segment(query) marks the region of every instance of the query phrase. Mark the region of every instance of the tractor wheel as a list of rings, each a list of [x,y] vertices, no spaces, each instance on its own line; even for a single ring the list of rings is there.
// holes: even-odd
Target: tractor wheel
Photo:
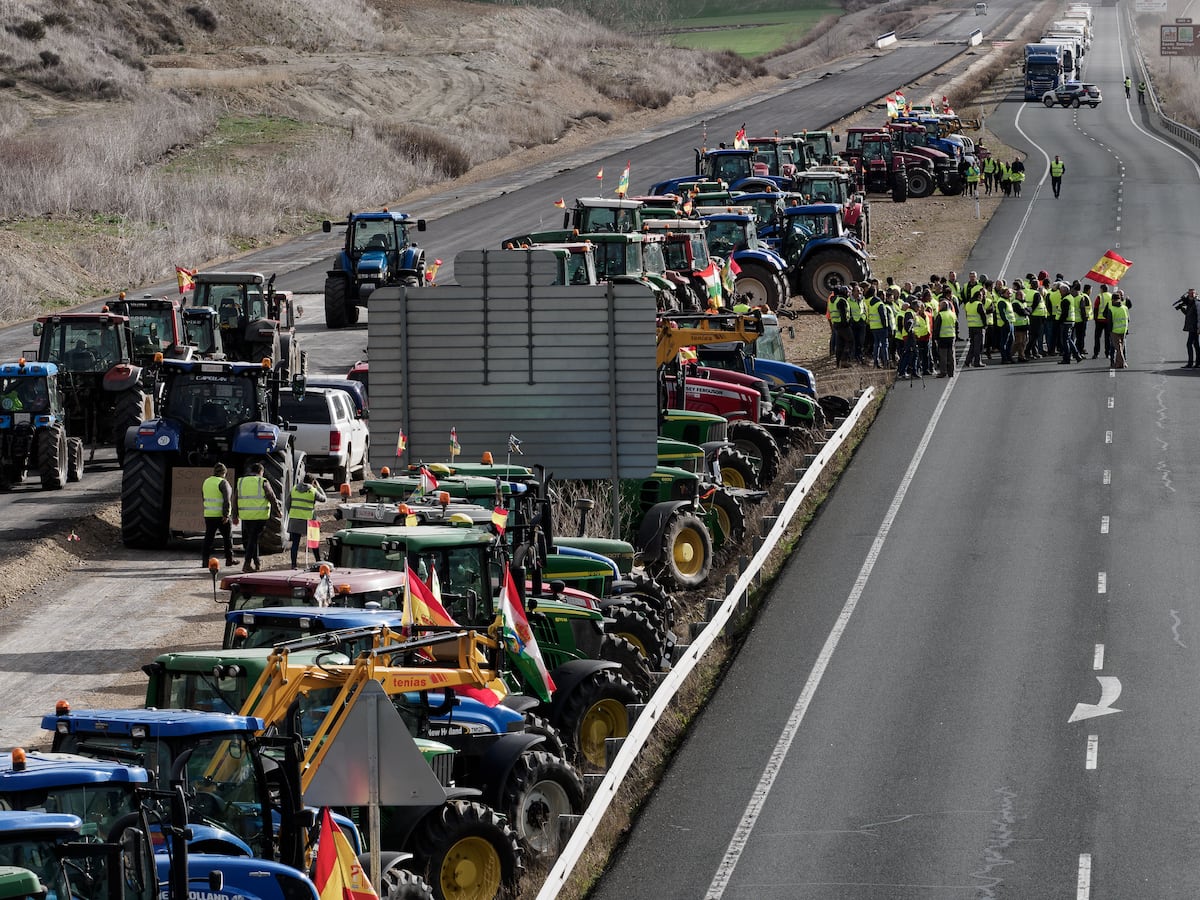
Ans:
[[[559,822],[561,815],[578,815],[585,807],[583,778],[577,769],[562,759],[546,751],[533,749],[525,752],[516,760],[505,785],[501,810],[515,830],[525,852],[535,859],[552,859],[560,851]]]
[[[653,633],[658,635],[660,640],[665,639],[668,628],[665,619],[656,606],[641,596],[634,594],[612,595],[601,604],[605,617],[616,617],[619,611],[625,611],[633,616],[645,619]],[[626,633],[624,636],[636,645],[640,642]],[[622,633],[610,627],[605,630],[615,634]],[[647,658],[654,658],[647,653]]]
[[[336,329],[344,328],[349,324],[347,310],[348,281],[343,275],[331,275],[326,278],[324,290],[325,316],[327,328]]]
[[[16,475],[21,474],[22,479],[24,474],[17,472],[15,466],[4,464],[0,464],[0,493],[7,493],[11,491],[13,484],[20,480]]]
[[[38,430],[37,442],[37,460],[42,488],[46,490],[60,490],[65,487],[68,477],[68,451],[66,435],[61,424],[53,424]]]
[[[534,712],[526,713],[524,731],[529,734],[539,735],[544,739],[542,743],[537,745],[537,749],[551,754],[564,760],[568,758],[568,750],[558,729],[545,718]]]
[[[341,485],[350,481],[351,473],[349,467],[349,460],[351,459],[353,448],[347,445],[347,464],[336,466],[333,473],[333,479],[335,490],[340,489]]]
[[[514,889],[524,869],[521,849],[515,833],[494,810],[480,803],[453,799],[433,811],[416,826],[409,840],[409,848],[416,857],[403,865],[415,867],[430,884],[436,900],[492,900],[503,891]]]
[[[67,443],[68,449],[67,482],[77,482],[81,481],[85,469],[84,448],[82,440],[78,438],[68,438]]]
[[[717,460],[722,482],[725,486],[746,489],[761,489],[762,485],[757,467],[750,457],[744,452],[734,447],[725,447],[718,451]]]
[[[801,292],[806,302],[814,309],[827,303],[827,298],[834,287],[852,283],[861,277],[861,264],[843,247],[841,251],[830,248],[813,254],[803,265],[800,272],[800,282]]]
[[[744,453],[755,463],[758,472],[760,487],[764,489],[769,488],[778,474],[783,452],[769,431],[757,423],[746,421],[734,421],[729,424],[728,436],[735,448]]]
[[[605,669],[595,672],[580,683],[562,704],[557,716],[556,724],[567,737],[569,744],[580,760],[580,765],[587,764],[600,770],[605,768],[605,742],[607,738],[622,738],[628,735],[631,724],[627,704],[638,703],[637,690],[617,670]]]
[[[894,203],[902,203],[907,201],[909,194],[909,187],[906,173],[902,171],[893,176],[891,191],[891,198]]]
[[[745,263],[736,277],[735,284],[735,292],[747,296],[746,302],[751,306],[767,306],[773,311],[779,307],[783,299],[775,273],[758,263]]]
[[[722,549],[731,544],[735,544],[744,537],[746,528],[745,514],[738,499],[724,490],[718,488],[711,498],[711,502],[716,514],[717,522],[724,537],[721,543]]]
[[[1043,99],[1044,105],[1048,108],[1052,108],[1055,104],[1056,101],[1053,95],[1046,95]]]
[[[927,171],[921,168],[917,168],[909,171],[908,178],[908,191],[913,197],[922,198],[929,196],[936,190],[936,182]]]
[[[399,863],[392,866],[383,873],[381,889],[379,894],[380,900],[433,900],[434,896],[432,888],[425,880],[415,873],[404,868]]]
[[[659,537],[660,544],[659,563],[661,574],[683,590],[699,587],[708,577],[712,567],[712,546],[711,537],[703,523],[696,515],[685,510],[680,510],[670,517]]]
[[[264,477],[274,491],[280,510],[279,515],[273,516],[261,536],[260,546],[263,553],[280,553],[288,543],[286,508],[293,483],[293,459],[290,449],[269,454],[261,460],[264,467]]]
[[[606,661],[618,663],[621,667],[621,672],[637,691],[639,700],[644,700],[650,696],[653,690],[651,670],[648,660],[635,644],[623,637],[612,633],[606,633],[602,638],[599,657]]]
[[[615,600],[622,601],[627,597],[633,597],[644,603],[655,612],[668,628],[673,627],[675,623],[675,611],[673,599],[663,586],[651,576],[640,573],[631,573],[628,577],[614,584],[612,590]]]
[[[122,511],[121,526],[123,542],[127,547],[145,549],[163,549],[169,538],[170,470],[166,454],[130,452],[122,473],[121,496]]]
[[[138,426],[144,419],[145,409],[145,393],[139,385],[121,393],[116,402],[114,414],[115,418],[112,437],[119,465],[123,466],[126,453],[125,445],[126,435],[129,428]]]

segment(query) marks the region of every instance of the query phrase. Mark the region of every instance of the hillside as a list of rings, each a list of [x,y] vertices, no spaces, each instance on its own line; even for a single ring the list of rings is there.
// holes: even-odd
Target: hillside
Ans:
[[[417,188],[462,176],[484,163],[536,146],[578,143],[637,124],[639,115],[675,114],[712,88],[743,87],[766,71],[731,54],[703,54],[661,46],[549,9],[424,0],[216,0],[192,4],[167,0],[29,0],[6,4],[13,13],[0,38],[0,229],[0,321],[29,317],[40,303],[64,302],[162,279],[177,265],[219,260],[304,230],[334,211],[391,203]]]

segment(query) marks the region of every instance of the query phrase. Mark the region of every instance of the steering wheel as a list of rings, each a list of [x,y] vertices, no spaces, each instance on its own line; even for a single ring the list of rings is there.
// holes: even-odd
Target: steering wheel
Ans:
[[[229,812],[232,804],[222,799],[212,792],[197,790],[189,801],[189,805],[198,817],[222,823],[227,822],[230,818]]]

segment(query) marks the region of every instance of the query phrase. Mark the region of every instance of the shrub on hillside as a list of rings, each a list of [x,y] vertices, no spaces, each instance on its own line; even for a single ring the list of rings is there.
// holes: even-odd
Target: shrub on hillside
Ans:
[[[6,26],[8,31],[25,40],[33,42],[39,41],[45,37],[46,33],[45,27],[40,20],[29,19],[12,25]]]
[[[210,33],[215,32],[218,26],[218,22],[216,14],[209,8],[197,5],[191,5],[185,8],[185,12],[194,22],[199,27],[203,30]]]
[[[379,123],[374,126],[374,135],[401,157],[415,164],[427,160],[440,176],[456,177],[466,173],[471,167],[470,155],[456,142],[439,132],[423,127],[397,123]]]

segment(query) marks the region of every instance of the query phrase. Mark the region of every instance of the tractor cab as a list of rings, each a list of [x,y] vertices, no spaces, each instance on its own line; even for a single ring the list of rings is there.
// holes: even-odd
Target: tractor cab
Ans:
[[[34,326],[34,334],[40,337],[38,359],[57,364],[63,373],[74,374],[106,373],[121,362],[127,362],[132,358],[129,319],[124,316],[106,313],[94,314],[81,313],[50,316],[38,319]]]
[[[107,311],[128,317],[130,323],[131,349],[132,357],[142,366],[152,365],[156,353],[161,353],[167,358],[188,359],[192,352],[181,318],[182,304],[176,299],[146,295],[139,299],[129,299],[122,293],[117,300],[112,301],[104,307]]]
[[[62,408],[57,379],[58,367],[50,363],[28,363],[21,360],[16,364],[6,364],[0,367],[0,414],[8,418],[8,414],[47,414],[61,416]],[[5,427],[13,420],[0,421],[0,427]]]
[[[182,310],[182,322],[185,332],[187,344],[193,348],[194,355],[202,359],[225,360],[224,346],[216,310],[210,307],[189,307]]]
[[[191,307],[215,309],[215,320],[220,334],[221,352],[234,361],[258,363],[265,357],[281,367],[304,371],[304,361],[299,352],[295,329],[296,311],[291,292],[274,290],[274,275],[267,278],[260,273],[232,272],[201,272],[196,274]],[[205,320],[193,313],[192,322],[198,325]],[[203,341],[208,346],[215,344],[215,339],[209,338]]]

